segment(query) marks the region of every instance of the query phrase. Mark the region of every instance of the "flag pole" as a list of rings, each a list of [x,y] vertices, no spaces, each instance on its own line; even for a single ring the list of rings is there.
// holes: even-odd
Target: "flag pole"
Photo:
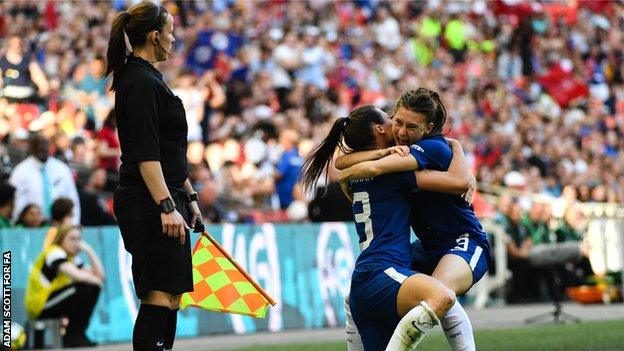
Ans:
[[[276,303],[269,294],[265,292],[263,288],[240,266],[218,242],[205,230],[201,234],[208,239],[241,273],[260,293],[273,307]]]

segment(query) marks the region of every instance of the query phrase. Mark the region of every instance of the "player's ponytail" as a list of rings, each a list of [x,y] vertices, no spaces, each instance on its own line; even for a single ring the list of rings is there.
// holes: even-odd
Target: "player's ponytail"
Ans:
[[[341,117],[335,121],[328,135],[310,154],[306,159],[302,167],[300,175],[303,188],[307,191],[312,189],[322,174],[329,166],[332,160],[336,148],[338,148],[345,153],[345,146],[343,143],[343,135],[347,125],[349,122],[349,117]]]
[[[355,109],[346,117],[340,118],[335,121],[328,135],[310,154],[306,159],[302,167],[300,175],[303,188],[307,191],[312,189],[324,171],[328,169],[334,156],[336,148],[338,148],[345,153],[350,150],[357,151],[372,149],[375,143],[374,126],[386,123],[382,111],[371,105],[367,105]]]

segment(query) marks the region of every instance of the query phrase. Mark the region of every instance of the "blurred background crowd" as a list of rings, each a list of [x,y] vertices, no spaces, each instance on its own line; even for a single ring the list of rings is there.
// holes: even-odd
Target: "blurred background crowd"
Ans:
[[[161,1],[175,17],[175,54],[157,66],[186,107],[192,181],[199,194],[202,211],[208,222],[315,221],[352,220],[350,208],[336,183],[337,173],[331,172],[315,193],[303,194],[297,183],[297,173],[307,153],[325,136],[334,120],[361,104],[374,104],[392,113],[395,99],[404,91],[423,85],[439,92],[449,112],[447,134],[460,140],[479,183],[504,187],[524,193],[545,195],[557,201],[553,206],[534,202],[531,197],[507,198],[497,205],[475,204],[479,214],[503,217],[511,237],[509,254],[522,256],[527,241],[570,240],[575,236],[559,234],[566,225],[582,233],[582,214],[570,209],[576,202],[624,202],[624,77],[622,69],[624,41],[624,4],[613,1],[526,1],[420,2],[338,1],[216,1]],[[131,3],[126,1],[91,1],[61,2],[22,1],[0,3],[0,146],[1,164],[0,225],[34,227],[52,223],[55,200],[68,198],[74,203],[70,218],[85,225],[113,224],[110,195],[116,184],[120,150],[116,133],[110,80],[100,80],[112,18]],[[548,224],[548,231],[534,234],[536,220]]]

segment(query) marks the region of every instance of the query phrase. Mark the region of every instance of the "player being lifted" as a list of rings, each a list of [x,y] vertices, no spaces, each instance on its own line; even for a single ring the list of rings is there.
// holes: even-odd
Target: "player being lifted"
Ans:
[[[366,350],[384,350],[389,342],[402,343],[403,335],[396,335],[394,341],[390,340],[400,320],[414,326],[409,332],[410,343],[417,344],[425,330],[432,328],[455,302],[455,294],[438,280],[411,270],[412,256],[410,245],[410,195],[416,188],[416,178],[422,189],[463,193],[469,188],[470,178],[463,152],[457,142],[453,155],[453,161],[447,172],[400,172],[351,182],[353,209],[362,252],[357,259],[351,282],[350,305]],[[311,188],[331,164],[336,149],[361,151],[385,149],[379,153],[390,153],[398,149],[386,149],[393,144],[392,125],[386,113],[373,106],[363,106],[352,111],[348,117],[338,119],[325,139],[307,158],[303,167],[302,180],[305,188]]]
[[[411,195],[412,227],[418,238],[412,245],[414,255],[412,269],[432,276],[454,291],[457,296],[466,293],[488,270],[490,258],[490,249],[486,234],[483,230],[470,204],[460,196],[432,191],[421,186],[419,191]],[[341,181],[351,181],[406,171],[428,169],[443,171],[447,169],[456,156],[442,135],[442,131],[446,118],[446,110],[438,94],[426,88],[419,88],[404,93],[398,98],[393,119],[393,134],[397,145],[410,145],[411,158],[392,155],[375,160],[370,160],[380,157],[371,153],[354,153],[342,156],[335,162],[338,169],[358,163],[344,171],[341,176]],[[442,327],[453,350],[476,350],[470,320],[458,301],[441,320]]]

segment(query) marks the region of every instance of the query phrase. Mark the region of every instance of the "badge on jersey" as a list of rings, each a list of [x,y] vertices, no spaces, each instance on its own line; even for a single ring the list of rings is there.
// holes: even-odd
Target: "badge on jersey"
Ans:
[[[424,149],[418,145],[414,144],[414,145],[409,146],[412,148],[413,148],[418,151],[422,153],[424,153]]]

